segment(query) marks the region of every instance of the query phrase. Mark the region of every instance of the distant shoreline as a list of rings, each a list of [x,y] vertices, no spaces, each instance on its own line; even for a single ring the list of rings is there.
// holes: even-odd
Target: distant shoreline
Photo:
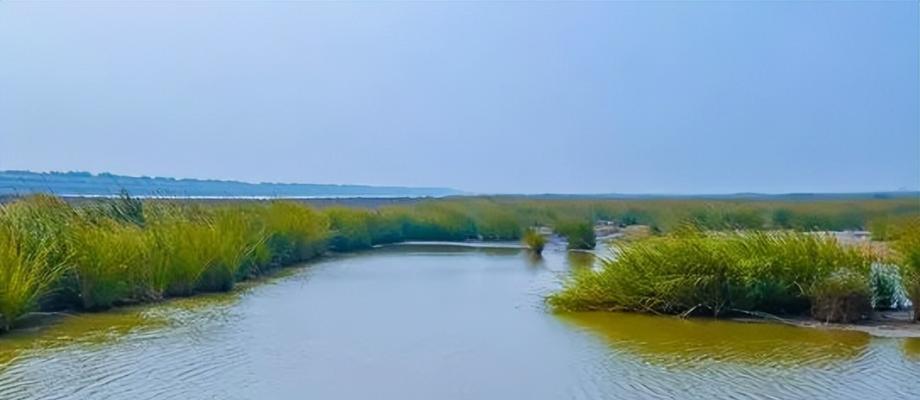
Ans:
[[[106,173],[94,174],[86,172],[58,172],[0,171],[0,196],[44,193],[64,197],[107,197],[116,196],[126,190],[131,196],[141,198],[177,198],[181,199],[240,198],[268,199],[273,198],[329,198],[374,197],[384,198],[395,197],[438,197],[465,194],[457,189],[438,187],[382,186],[351,184],[284,183],[267,182],[255,183],[225,180],[179,179],[165,177],[127,176]]]

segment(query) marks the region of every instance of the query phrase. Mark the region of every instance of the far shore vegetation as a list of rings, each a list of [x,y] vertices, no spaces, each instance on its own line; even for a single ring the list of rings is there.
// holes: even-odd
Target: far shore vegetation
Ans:
[[[537,199],[492,197],[445,198],[372,208],[337,207],[317,208],[297,201],[231,201],[215,203],[159,199],[139,200],[126,195],[119,198],[70,203],[54,196],[34,195],[0,205],[0,331],[12,329],[29,312],[71,309],[98,311],[116,306],[232,289],[236,282],[333,251],[344,252],[404,241],[521,240],[535,252],[541,252],[546,240],[535,227],[547,227],[566,240],[569,249],[595,248],[594,226],[602,221],[609,226],[646,226],[652,236],[620,246],[618,259],[605,261],[601,270],[586,269],[574,275],[563,290],[549,299],[555,308],[571,310],[628,310],[675,314],[723,314],[737,311],[783,313],[810,313],[821,320],[849,320],[865,311],[866,303],[877,308],[896,306],[904,293],[916,304],[920,298],[920,234],[915,220],[920,213],[920,204],[912,198],[858,200],[778,201]],[[874,237],[891,242],[887,253],[842,245],[830,237],[802,232],[873,229]]]

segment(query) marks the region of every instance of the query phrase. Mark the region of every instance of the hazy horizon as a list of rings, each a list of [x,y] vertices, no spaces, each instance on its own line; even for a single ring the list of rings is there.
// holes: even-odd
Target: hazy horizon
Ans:
[[[302,184],[355,186],[392,187],[435,189],[445,189],[454,190],[461,193],[449,195],[531,195],[535,196],[546,195],[578,196],[607,195],[643,196],[702,196],[713,195],[717,196],[726,195],[782,195],[813,194],[817,195],[891,193],[901,193],[918,194],[920,190],[905,188],[894,190],[879,190],[832,192],[755,192],[750,191],[734,192],[693,193],[671,192],[584,192],[578,193],[556,192],[538,192],[526,193],[504,192],[481,192],[467,191],[460,188],[445,186],[425,186],[369,185],[358,183],[335,183],[279,181],[250,181],[231,179],[203,178],[197,178],[170,176],[144,175],[129,175],[115,174],[108,171],[97,172],[73,170],[65,171],[53,170],[43,171],[21,170],[0,170],[0,173],[9,172],[26,172],[44,174],[90,173],[96,176],[103,174],[111,174],[119,177],[136,178],[187,180],[234,182],[257,185],[297,185]]]
[[[877,192],[920,189],[920,4],[909,2],[404,3],[0,3],[0,166],[0,170],[67,171],[261,182],[447,187],[475,193],[575,193],[669,194]]]

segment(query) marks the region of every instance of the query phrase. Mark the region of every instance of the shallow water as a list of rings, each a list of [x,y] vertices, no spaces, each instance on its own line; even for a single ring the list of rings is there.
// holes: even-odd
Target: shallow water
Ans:
[[[629,314],[582,313],[555,315],[544,310],[542,297],[554,289],[569,268],[590,268],[590,257],[549,249],[541,261],[513,248],[476,248],[440,245],[397,246],[329,258],[233,293],[191,298],[106,313],[60,317],[0,338],[0,399],[602,399],[715,398],[750,399],[920,399],[920,340],[871,338],[860,332],[816,330],[778,325],[680,319]]]

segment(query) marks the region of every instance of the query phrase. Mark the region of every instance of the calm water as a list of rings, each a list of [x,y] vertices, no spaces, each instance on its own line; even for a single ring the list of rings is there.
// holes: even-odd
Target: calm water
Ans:
[[[591,257],[550,250],[540,262],[515,249],[484,249],[430,245],[391,247],[358,254],[330,258],[232,294],[200,297],[113,312],[60,318],[51,325],[0,337],[0,399],[601,399],[715,398],[746,399],[920,399],[920,341],[899,339],[874,339],[862,333],[812,330],[775,325],[734,323],[621,314],[548,314],[541,300],[570,268],[585,268]]]

